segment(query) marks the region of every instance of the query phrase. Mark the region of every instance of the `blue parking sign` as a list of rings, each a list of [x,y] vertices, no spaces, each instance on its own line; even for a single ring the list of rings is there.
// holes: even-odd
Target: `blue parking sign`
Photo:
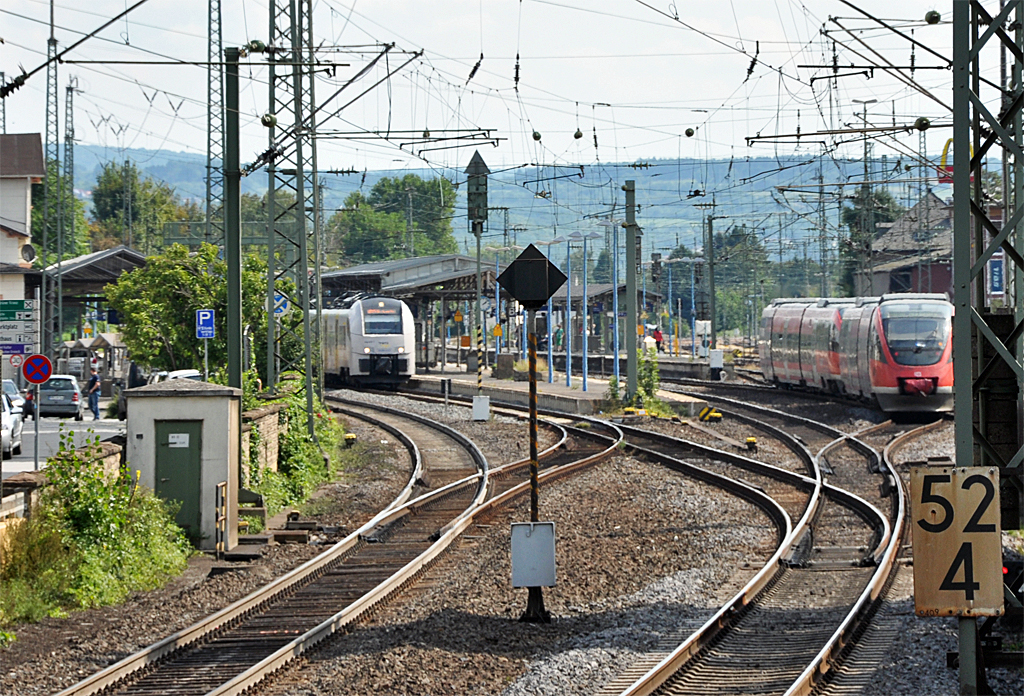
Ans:
[[[215,338],[215,327],[214,322],[215,312],[211,309],[202,309],[196,311],[196,337],[199,339],[210,339]]]

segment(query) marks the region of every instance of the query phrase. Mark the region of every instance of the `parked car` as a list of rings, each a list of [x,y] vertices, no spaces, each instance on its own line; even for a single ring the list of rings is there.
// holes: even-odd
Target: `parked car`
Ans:
[[[23,427],[22,412],[19,407],[14,406],[10,398],[6,393],[0,395],[0,429],[2,436],[2,459],[9,459],[15,455],[20,455],[22,451],[22,437]]]
[[[7,394],[13,405],[18,408],[22,408],[24,413],[25,408],[25,399],[23,395],[19,390],[14,381],[10,379],[4,379],[2,385],[3,393]]]
[[[63,417],[73,416],[76,421],[83,421],[83,399],[77,381],[73,375],[52,375],[49,380],[40,385],[38,411],[40,417],[55,415]]]

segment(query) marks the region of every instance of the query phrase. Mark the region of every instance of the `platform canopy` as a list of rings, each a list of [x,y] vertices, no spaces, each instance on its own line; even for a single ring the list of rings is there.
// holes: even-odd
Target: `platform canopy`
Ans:
[[[117,281],[121,274],[145,266],[145,258],[141,253],[122,245],[69,259],[63,260],[59,266],[55,262],[46,269],[53,279],[61,278],[65,304],[85,295],[101,295],[106,285]]]
[[[351,292],[378,292],[382,294],[409,300],[411,304],[437,300],[470,300],[476,297],[476,258],[468,256],[453,254],[376,262],[323,273],[321,277],[324,301],[328,306],[332,298],[339,297]],[[484,261],[482,268],[482,281],[483,295],[493,298],[496,281],[494,263]]]

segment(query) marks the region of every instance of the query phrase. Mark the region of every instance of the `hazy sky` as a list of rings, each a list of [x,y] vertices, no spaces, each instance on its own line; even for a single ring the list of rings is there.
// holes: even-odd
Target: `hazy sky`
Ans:
[[[949,123],[949,112],[936,101],[882,73],[811,81],[827,72],[798,66],[830,63],[833,42],[820,31],[847,28],[897,66],[910,65],[911,45],[837,1],[738,0],[712,2],[608,0],[451,0],[432,2],[403,0],[314,0],[314,31],[323,61],[351,64],[317,78],[317,99],[324,99],[376,55],[375,43],[396,43],[396,50],[324,109],[331,112],[403,62],[407,52],[422,50],[424,55],[320,128],[361,131],[488,128],[503,141],[480,149],[493,168],[529,163],[587,163],[677,157],[721,157],[822,152],[820,143],[791,141],[747,147],[744,137],[857,125],[854,99],[876,99],[867,119],[877,125],[908,124],[921,115]],[[77,79],[75,130],[78,142],[107,146],[113,159],[124,146],[206,152],[206,68],[194,66],[65,64],[60,66],[60,129],[63,134],[65,87],[72,76]],[[201,0],[151,0],[66,57],[70,60],[206,60],[206,2]],[[397,148],[405,139],[393,136],[391,143],[344,140],[320,141],[320,167],[346,168],[464,167],[473,149],[441,149],[420,154]],[[48,0],[0,0],[0,67],[9,79],[23,66],[31,71],[45,60]],[[899,26],[943,55],[951,55],[951,3],[862,1],[860,7]],[[242,160],[249,161],[267,146],[267,133],[257,119],[267,111],[266,70],[259,55],[242,72]],[[56,1],[56,39],[62,48],[132,4],[130,0]],[[224,44],[235,45],[268,36],[267,0],[223,0]],[[46,76],[42,70],[6,100],[7,132],[43,131]],[[951,105],[950,71],[918,69],[913,79]],[[918,146],[916,134],[880,138],[876,154],[898,155]],[[850,34],[837,34],[840,66],[866,63],[848,48],[868,53]],[[941,147],[951,130],[938,128],[929,133],[932,155]],[[922,20],[930,8],[943,12],[943,24],[927,27]],[[916,65],[938,65],[940,60],[917,48]],[[329,47],[362,45],[364,53],[329,52]],[[838,146],[838,154],[859,155],[861,143]],[[472,80],[468,78],[481,53],[485,56]],[[514,80],[517,53],[520,79],[518,92]],[[755,52],[762,62],[747,73]]]

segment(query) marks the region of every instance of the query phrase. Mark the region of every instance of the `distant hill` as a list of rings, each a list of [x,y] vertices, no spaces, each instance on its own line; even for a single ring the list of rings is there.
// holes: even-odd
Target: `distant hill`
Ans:
[[[673,247],[676,239],[690,243],[704,213],[693,204],[716,200],[717,230],[741,223],[753,226],[777,213],[792,213],[791,209],[773,200],[774,187],[782,185],[807,187],[808,194],[788,193],[787,202],[805,214],[817,205],[818,161],[809,155],[803,157],[739,158],[727,160],[653,160],[639,164],[605,164],[579,167],[527,167],[494,173],[490,179],[489,202],[492,207],[508,207],[508,225],[527,228],[516,236],[518,244],[551,239],[557,234],[601,229],[593,217],[607,218],[614,208],[616,218],[623,217],[624,194],[619,187],[628,178],[636,181],[639,224],[644,228],[646,249]],[[165,150],[132,149],[122,155],[120,150],[80,144],[75,149],[75,187],[82,191],[90,190],[104,162],[128,157],[147,175],[173,186],[182,197],[202,201],[205,197],[205,155]],[[368,172],[352,175],[324,175],[326,215],[343,206],[345,198],[356,189],[368,192],[381,177],[413,173],[429,179],[437,175],[433,169]],[[862,180],[863,162],[848,160],[827,160],[821,170],[829,194],[839,190],[827,184]],[[465,215],[464,187],[459,189],[453,226],[461,247],[471,248]],[[505,220],[504,211],[495,210],[490,215],[484,244],[502,244]],[[887,173],[909,176],[896,161],[877,160],[871,166],[873,180],[885,178]],[[812,233],[816,212],[805,222],[794,215],[786,237],[799,239]],[[263,195],[268,181],[264,171],[242,179],[242,192]],[[915,194],[917,184],[890,186],[890,192],[906,206],[908,192]],[[837,199],[828,198],[827,208],[830,225],[837,224]],[[853,187],[844,187],[846,197],[854,193]]]

